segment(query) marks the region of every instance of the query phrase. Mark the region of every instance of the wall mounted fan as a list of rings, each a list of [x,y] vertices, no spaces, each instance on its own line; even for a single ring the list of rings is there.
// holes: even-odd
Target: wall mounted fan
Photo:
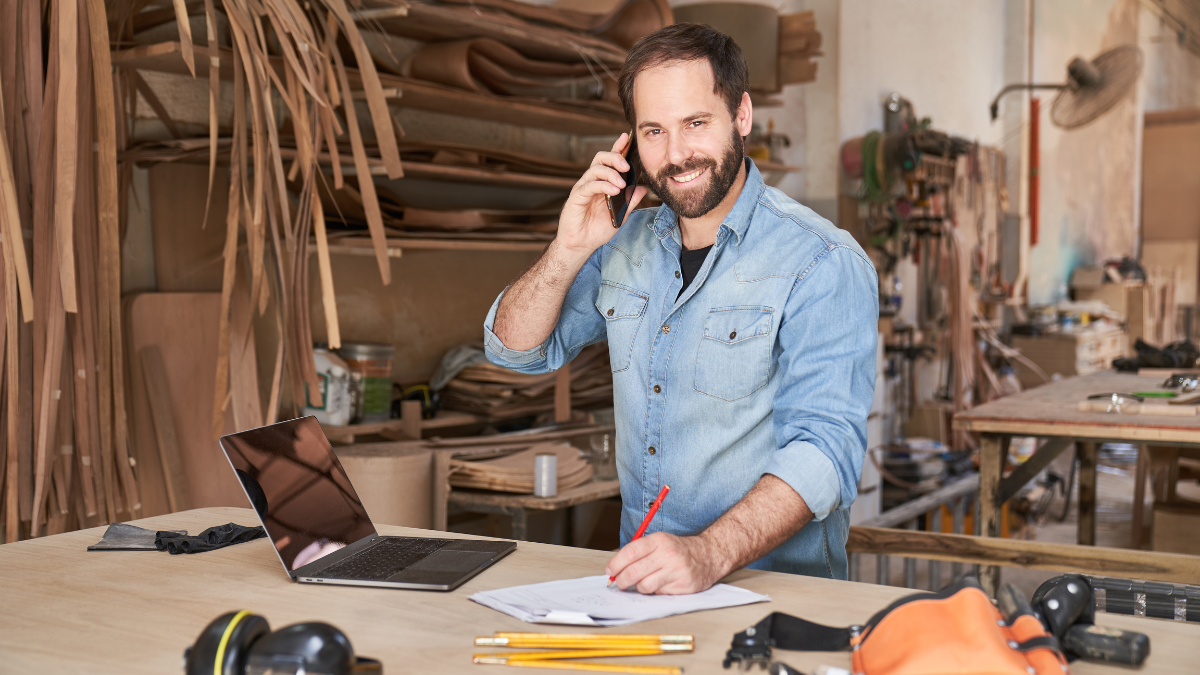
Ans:
[[[1058,89],[1059,93],[1051,104],[1050,118],[1057,126],[1067,129],[1080,127],[1098,118],[1114,106],[1132,90],[1143,69],[1143,57],[1140,49],[1132,45],[1124,45],[1104,52],[1089,62],[1079,57],[1074,58],[1067,67],[1068,75],[1067,82],[1062,84],[1039,84],[1033,83],[1011,84],[1002,89],[990,105],[992,121],[998,117],[998,108],[1001,97],[1010,91],[1036,89]]]

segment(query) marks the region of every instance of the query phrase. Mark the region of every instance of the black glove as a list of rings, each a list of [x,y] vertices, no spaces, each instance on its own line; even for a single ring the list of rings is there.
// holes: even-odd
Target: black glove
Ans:
[[[204,552],[264,537],[265,533],[261,526],[249,527],[230,523],[209,528],[193,537],[169,531],[157,531],[155,537],[155,545],[158,550],[166,550],[173,554]]]

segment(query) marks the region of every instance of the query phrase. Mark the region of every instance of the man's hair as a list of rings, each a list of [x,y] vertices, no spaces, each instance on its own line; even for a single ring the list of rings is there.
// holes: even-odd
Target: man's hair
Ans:
[[[706,60],[711,65],[714,81],[714,91],[725,100],[731,115],[735,116],[743,95],[749,88],[748,68],[743,52],[731,37],[707,25],[691,23],[678,23],[665,27],[638,40],[629,51],[618,79],[618,93],[627,119],[631,125],[636,125],[633,97],[635,77],[641,72],[667,63]]]

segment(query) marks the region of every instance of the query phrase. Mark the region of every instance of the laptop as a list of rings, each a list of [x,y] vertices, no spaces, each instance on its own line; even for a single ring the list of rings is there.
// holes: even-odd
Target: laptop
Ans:
[[[384,536],[379,535],[315,417],[309,416],[224,436],[219,441],[289,576],[297,582],[446,591],[451,591],[516,549],[516,542]]]

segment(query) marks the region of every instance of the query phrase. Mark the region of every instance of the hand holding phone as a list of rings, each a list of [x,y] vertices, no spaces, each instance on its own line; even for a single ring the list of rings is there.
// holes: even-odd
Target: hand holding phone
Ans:
[[[624,150],[619,154],[626,159],[629,169],[620,174],[626,186],[616,195],[607,197],[607,205],[613,228],[619,228],[623,223],[633,201],[633,195],[637,187],[638,177],[637,168],[636,137],[631,129],[629,133],[629,140]]]
[[[584,259],[613,238],[619,226],[647,193],[648,188],[637,186],[636,149],[632,134],[622,134],[614,143],[611,150],[598,152],[590,165],[572,189],[561,212],[555,246],[575,259]]]

